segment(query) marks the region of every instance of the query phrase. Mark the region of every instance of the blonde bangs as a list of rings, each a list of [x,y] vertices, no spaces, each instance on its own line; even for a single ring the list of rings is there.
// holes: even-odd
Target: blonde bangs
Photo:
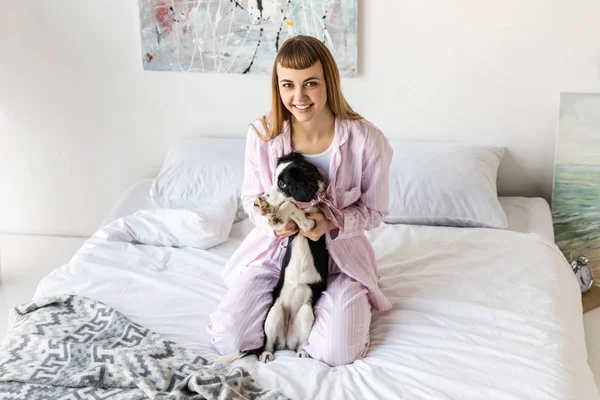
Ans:
[[[319,59],[317,51],[308,43],[297,40],[293,40],[285,46],[282,46],[276,58],[276,63],[279,63],[282,67],[290,69],[299,70],[309,68],[316,63]]]

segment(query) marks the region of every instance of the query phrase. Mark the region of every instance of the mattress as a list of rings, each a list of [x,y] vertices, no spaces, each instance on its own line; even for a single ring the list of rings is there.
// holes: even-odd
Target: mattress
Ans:
[[[347,366],[331,368],[317,360],[296,358],[288,351],[277,352],[275,362],[263,364],[250,357],[237,361],[265,388],[278,390],[294,399],[600,399],[587,359],[579,287],[565,259],[553,243],[549,206],[542,199],[500,198],[509,220],[509,230],[398,225],[384,225],[367,233],[376,253],[382,277],[379,285],[393,304],[392,310],[374,315],[371,326],[371,344],[366,357]],[[218,357],[205,330],[209,313],[216,308],[226,291],[221,274],[224,265],[253,226],[249,220],[234,223],[228,241],[207,250],[148,245],[138,240],[107,241],[102,227],[76,254],[69,263],[53,271],[40,282],[33,298],[69,293],[97,299],[119,310],[132,320],[210,359]],[[151,181],[143,181],[128,190],[102,224],[106,228],[114,221],[137,210],[154,208],[147,195]]]

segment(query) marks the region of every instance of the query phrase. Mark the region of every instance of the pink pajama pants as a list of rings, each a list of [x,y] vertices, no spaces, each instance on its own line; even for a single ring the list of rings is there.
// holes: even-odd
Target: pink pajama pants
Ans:
[[[319,360],[333,367],[348,364],[365,356],[369,343],[369,331],[371,319],[371,308],[367,295],[367,289],[360,283],[341,272],[335,264],[330,261],[328,284],[327,288],[315,306],[315,322],[303,349],[313,358]],[[243,269],[241,274],[231,285],[224,299],[217,309],[210,316],[211,322],[207,327],[212,343],[222,356],[238,352],[255,349],[263,345],[264,337],[263,324],[271,304],[271,292],[278,280],[280,267],[284,249],[279,246],[277,254],[256,261]]]

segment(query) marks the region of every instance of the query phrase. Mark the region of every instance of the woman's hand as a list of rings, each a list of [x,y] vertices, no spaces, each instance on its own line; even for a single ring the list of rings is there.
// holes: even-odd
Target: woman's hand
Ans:
[[[289,221],[283,228],[279,230],[275,230],[275,236],[283,238],[288,237],[298,232],[298,228],[295,222],[293,221]]]
[[[325,218],[325,216],[320,212],[316,212],[308,214],[307,213],[307,217],[315,221],[315,226],[309,231],[301,231],[301,234],[306,237],[313,241],[318,241],[323,234],[336,228],[335,224],[331,221]]]

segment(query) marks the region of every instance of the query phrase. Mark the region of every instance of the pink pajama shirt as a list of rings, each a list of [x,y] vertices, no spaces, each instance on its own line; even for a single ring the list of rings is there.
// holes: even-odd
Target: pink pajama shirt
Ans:
[[[338,228],[325,234],[330,257],[328,286],[315,306],[315,322],[304,349],[312,357],[332,366],[344,365],[363,357],[367,352],[372,311],[383,311],[391,308],[391,304],[378,287],[379,274],[373,250],[364,233],[380,224],[388,209],[388,175],[393,152],[385,136],[375,127],[365,120],[348,120],[336,118],[332,153],[329,170],[330,182],[326,193],[331,205],[322,209],[325,216],[333,221]],[[251,128],[247,134],[245,172],[242,196],[245,210],[256,227],[247,237],[226,265],[223,276],[229,290],[221,304],[210,316],[211,322],[207,328],[213,344],[222,355],[259,348],[264,342],[263,324],[271,304],[270,293],[277,283],[287,238],[278,238],[263,216],[254,211],[254,198],[271,187],[278,158],[292,151],[289,126],[286,122],[282,134],[267,142],[262,141]],[[255,125],[262,134],[262,124],[256,121]]]

